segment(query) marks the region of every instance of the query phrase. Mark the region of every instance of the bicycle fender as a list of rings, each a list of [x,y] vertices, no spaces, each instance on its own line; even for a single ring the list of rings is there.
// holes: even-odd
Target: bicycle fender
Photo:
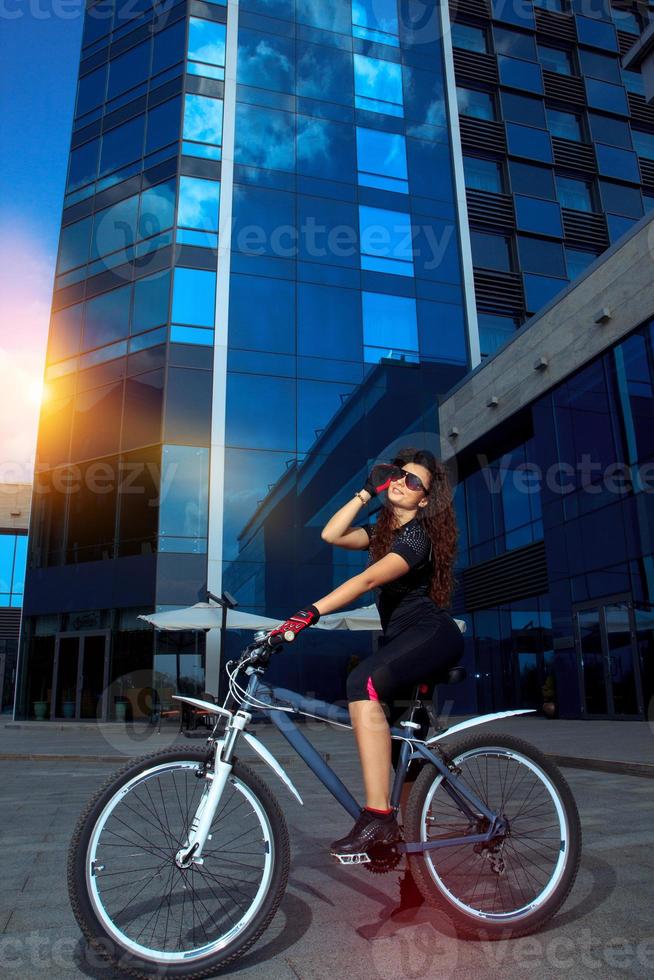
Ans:
[[[506,718],[512,716],[528,713],[535,713],[536,709],[519,709],[494,713],[478,716],[456,724],[426,741],[424,745],[429,745],[458,732],[492,721]]]
[[[267,747],[249,732],[243,732],[242,736],[256,753],[267,763],[298,801],[303,806],[303,801],[299,793],[293,783],[277,760],[267,748]]]

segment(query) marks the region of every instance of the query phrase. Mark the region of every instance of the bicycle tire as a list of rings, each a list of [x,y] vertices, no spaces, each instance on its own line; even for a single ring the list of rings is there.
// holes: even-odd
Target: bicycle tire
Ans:
[[[458,845],[461,862],[450,866],[449,877],[444,872],[445,862],[437,856],[456,850],[451,847],[408,855],[411,872],[426,902],[448,914],[461,938],[505,939],[525,936],[538,930],[555,915],[567,898],[574,884],[581,859],[582,834],[577,806],[568,784],[556,765],[535,747],[511,735],[475,733],[447,745],[446,751],[456,766],[463,764],[462,775],[465,781],[467,767],[472,774],[472,762],[485,752],[486,766],[489,759],[526,759],[535,769],[534,775],[544,774],[543,786],[556,792],[565,820],[564,846],[559,845],[559,852],[563,851],[565,861],[550,894],[531,909],[513,915],[488,912],[480,908],[472,910],[454,892],[452,882],[460,880],[456,887],[463,893],[476,870],[468,872],[478,856],[483,863],[489,856],[483,849],[479,855],[472,845]],[[420,841],[428,839],[427,827],[430,809],[427,805],[428,798],[434,799],[443,778],[433,765],[427,764],[415,783],[407,803],[405,837],[406,841]],[[463,834],[464,815],[450,803],[444,802],[443,813],[447,813],[447,806],[460,815],[461,823],[457,834]],[[471,789],[480,796],[479,789],[469,775]],[[552,837],[552,861],[556,854],[556,840]],[[518,834],[511,842],[511,848],[517,849]],[[452,835],[457,835],[456,826],[451,826]],[[559,867],[561,859],[559,854],[555,868]],[[554,811],[560,815],[553,800]],[[479,876],[474,887],[478,888]]]
[[[94,953],[127,975],[140,978],[159,976],[197,980],[211,976],[243,955],[259,938],[268,927],[279,907],[287,884],[290,860],[290,849],[286,822],[278,803],[268,786],[247,766],[235,759],[230,779],[234,792],[256,801],[268,821],[270,840],[261,852],[272,851],[267,889],[252,918],[230,943],[205,956],[198,956],[187,961],[162,962],[147,956],[140,955],[121,942],[103,922],[97,906],[97,897],[91,893],[88,871],[89,849],[107,812],[112,813],[120,800],[128,798],[130,790],[124,793],[124,788],[134,780],[140,785],[151,776],[144,774],[188,771],[188,777],[207,757],[206,749],[181,746],[159,751],[131,761],[113,774],[89,801],[74,830],[68,852],[67,878],[71,906],[81,930]],[[172,879],[178,872],[171,860],[169,873]],[[196,935],[194,918],[192,935]],[[171,907],[169,895],[168,912]]]

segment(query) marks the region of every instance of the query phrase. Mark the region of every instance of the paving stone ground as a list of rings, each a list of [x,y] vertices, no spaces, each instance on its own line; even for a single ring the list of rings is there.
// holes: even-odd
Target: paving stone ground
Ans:
[[[288,818],[293,856],[289,885],[280,912],[257,945],[224,975],[247,980],[401,980],[417,977],[462,980],[477,978],[582,978],[651,977],[654,973],[654,877],[652,867],[654,783],[651,779],[570,769],[564,771],[579,804],[584,836],[583,864],[568,902],[544,931],[524,939],[490,944],[457,940],[447,919],[423,908],[389,917],[397,903],[399,871],[377,877],[359,868],[343,869],[331,862],[325,844],[349,828],[351,822],[316,779],[266,728],[261,736],[285,762],[306,803],[301,808],[272,774],[270,780]],[[0,761],[0,855],[2,888],[0,894],[0,975],[8,980],[69,980],[80,977],[115,980],[121,975],[90,958],[68,904],[65,876],[66,854],[72,827],[87,798],[113,769],[114,764],[72,759],[46,762],[11,760]],[[335,735],[317,727],[309,733],[356,796],[360,794],[358,764],[349,733]]]

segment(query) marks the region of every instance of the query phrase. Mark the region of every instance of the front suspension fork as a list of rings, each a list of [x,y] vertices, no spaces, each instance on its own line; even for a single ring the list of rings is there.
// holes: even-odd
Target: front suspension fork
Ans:
[[[251,714],[240,710],[232,719],[223,739],[214,744],[214,757],[213,772],[205,771],[201,777],[208,781],[209,785],[203,794],[191,823],[187,840],[175,855],[175,862],[179,868],[188,868],[193,863],[201,864],[203,851],[207,841],[210,837],[210,829],[222,795],[232,771],[235,746],[241,733],[251,719]]]

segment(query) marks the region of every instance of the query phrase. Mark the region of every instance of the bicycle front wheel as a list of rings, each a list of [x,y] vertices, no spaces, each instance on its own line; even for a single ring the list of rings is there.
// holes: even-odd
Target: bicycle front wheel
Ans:
[[[265,930],[281,902],[287,882],[290,855],[287,829],[282,812],[267,785],[247,767],[236,761],[216,810],[201,862],[180,869],[174,857],[187,840],[190,825],[211,783],[201,767],[207,750],[175,748],[135,760],[113,776],[90,802],[75,828],[69,851],[68,881],[71,904],[78,922],[92,948],[123,971],[135,976],[207,977],[245,952]]]
[[[476,733],[446,748],[461,774],[454,774],[491,810],[507,821],[508,832],[496,841],[439,847],[409,857],[412,873],[425,899],[450,913],[460,934],[501,939],[526,935],[541,927],[562,906],[574,883],[581,856],[581,829],[577,808],[568,784],[556,766],[533,746],[513,736]],[[449,786],[434,766],[427,765],[416,781],[407,805],[406,840],[425,841],[485,833],[489,825],[483,814],[465,815],[448,791]]]

